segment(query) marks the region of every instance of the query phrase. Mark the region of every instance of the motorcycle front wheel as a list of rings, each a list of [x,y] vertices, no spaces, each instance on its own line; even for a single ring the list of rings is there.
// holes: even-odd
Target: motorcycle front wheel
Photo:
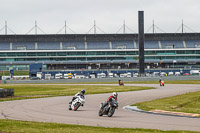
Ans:
[[[111,108],[108,113],[108,117],[112,117],[113,113],[114,115],[115,109],[116,108]]]

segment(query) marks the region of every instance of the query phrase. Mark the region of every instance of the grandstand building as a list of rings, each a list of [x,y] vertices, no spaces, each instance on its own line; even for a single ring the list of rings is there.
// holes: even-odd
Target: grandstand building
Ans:
[[[60,35],[56,34],[54,35],[0,35],[0,70],[8,70],[12,69],[17,70],[28,70],[30,64],[37,63],[43,63],[43,69],[51,70],[88,69],[134,69],[138,68],[138,63],[139,59],[138,54],[138,34],[64,34]],[[155,34],[145,34],[145,41],[144,45],[145,51],[145,68],[151,68],[200,68],[200,33],[175,33],[177,34],[169,33],[170,34],[164,33]]]

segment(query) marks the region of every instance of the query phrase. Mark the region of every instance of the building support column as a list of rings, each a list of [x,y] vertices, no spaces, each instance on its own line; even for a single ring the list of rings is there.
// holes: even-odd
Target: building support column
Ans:
[[[10,42],[10,50],[14,49],[12,47],[12,42]]]
[[[38,50],[38,45],[36,41],[35,44],[35,50]]]
[[[63,50],[63,44],[64,43],[60,42],[60,50]]]

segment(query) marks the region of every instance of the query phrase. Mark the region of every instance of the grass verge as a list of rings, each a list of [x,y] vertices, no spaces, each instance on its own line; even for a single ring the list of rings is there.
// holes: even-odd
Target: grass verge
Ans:
[[[167,80],[166,79],[165,84],[200,84],[200,81],[198,80],[178,80],[174,81],[173,79],[173,81]],[[159,84],[159,81],[124,81],[124,84]],[[116,85],[116,82],[112,82],[115,83]]]
[[[80,133],[78,132],[85,133],[91,133],[95,132],[102,133],[196,133],[198,132],[186,131],[166,131],[150,129],[141,129],[123,128],[108,128],[100,127],[86,126],[74,125],[64,124],[50,123],[34,122],[22,121],[12,120],[8,120],[0,119],[0,132],[8,132],[33,133],[42,133],[46,132],[51,133]]]
[[[177,80],[173,81],[167,80],[166,79],[165,84],[200,84],[200,80]],[[67,82],[61,83],[36,83],[39,84],[118,84],[118,81],[114,82],[77,82],[65,83]],[[157,81],[124,81],[125,86],[127,84],[159,84],[159,80],[158,82],[159,78]],[[27,83],[25,84],[29,84],[31,83]]]
[[[200,84],[200,81],[198,80],[175,80],[173,81],[167,80],[166,79],[165,84]],[[124,83],[131,84],[129,83],[136,84],[159,84],[159,82],[157,81],[136,81],[132,82],[131,80],[131,82],[128,81]]]
[[[26,71],[14,71],[14,75],[16,76],[25,75],[29,75],[29,71],[28,70]],[[0,76],[6,75],[4,76],[10,76],[10,71],[0,71]]]
[[[68,96],[73,95],[80,91],[81,89],[85,89],[86,90],[86,94],[95,94],[106,93],[110,93],[114,91],[118,92],[135,91],[149,89],[155,89],[152,87],[144,87],[126,86],[100,86],[82,85],[30,85],[26,84],[22,85],[8,85],[4,84],[6,85],[0,85],[0,88],[14,88],[15,90],[15,97],[9,98],[0,98],[0,101],[15,100],[33,98],[43,97],[58,96]]]
[[[196,92],[194,92],[188,93],[181,95],[165,98],[160,99],[147,102],[139,103],[132,105],[134,106],[138,106],[138,108],[144,110],[148,111],[157,109],[162,110],[178,112],[192,113],[196,114],[200,114],[200,91]]]

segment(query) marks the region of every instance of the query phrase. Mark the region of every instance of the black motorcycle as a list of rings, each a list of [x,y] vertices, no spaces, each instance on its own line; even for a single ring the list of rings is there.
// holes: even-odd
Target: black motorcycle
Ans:
[[[108,101],[108,105],[103,108],[102,105],[103,107],[103,103],[101,103],[99,112],[99,116],[108,115],[108,117],[112,117],[114,113],[116,108],[118,108],[118,103],[115,99],[111,98],[113,99],[110,101]]]

